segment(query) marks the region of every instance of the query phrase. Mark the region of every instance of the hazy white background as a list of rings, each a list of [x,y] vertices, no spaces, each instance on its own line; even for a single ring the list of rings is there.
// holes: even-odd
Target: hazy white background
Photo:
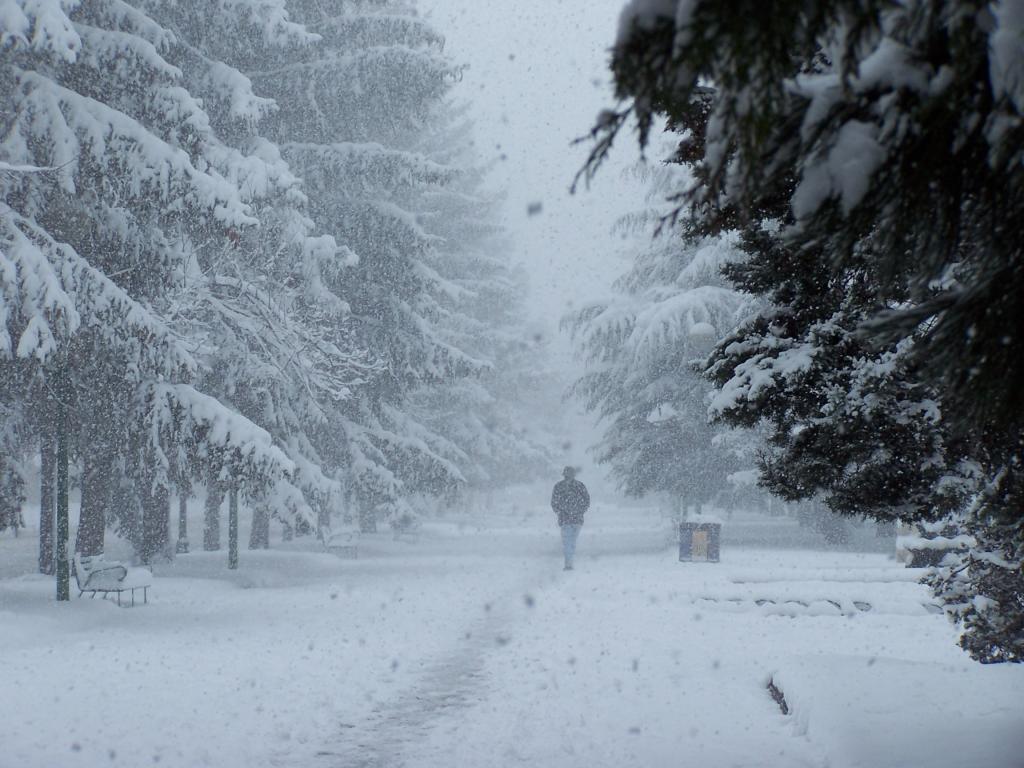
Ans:
[[[599,110],[615,103],[607,64],[623,0],[521,0],[499,3],[476,0],[420,0],[423,13],[446,37],[446,52],[469,67],[456,94],[471,103],[481,159],[494,163],[489,182],[508,193],[504,216],[514,243],[514,258],[527,266],[531,276],[530,313],[553,329],[563,313],[583,299],[605,293],[612,280],[629,266],[622,258],[624,243],[609,232],[614,219],[642,203],[642,188],[623,172],[640,156],[633,142],[624,139],[592,187],[570,195],[569,187],[586,158],[590,144],[572,146],[573,140],[589,131]],[[534,203],[542,204],[541,212],[530,216],[528,209]]]
[[[553,339],[554,365],[563,370],[566,386],[580,373],[567,335],[557,329],[563,315],[586,300],[607,294],[614,279],[628,268],[629,244],[611,230],[616,218],[642,205],[644,190],[629,171],[641,157],[632,136],[623,136],[613,156],[591,186],[570,194],[569,188],[589,153],[589,142],[573,146],[573,140],[588,133],[599,111],[615,103],[608,62],[624,0],[520,0],[500,3],[475,0],[420,0],[421,12],[446,36],[446,53],[469,67],[455,95],[470,105],[481,160],[490,166],[489,184],[505,193],[504,221],[512,243],[512,258],[529,270],[531,290],[527,307],[535,329]],[[567,403],[572,423],[562,461],[582,467],[582,479],[607,500],[613,489],[587,450],[598,440],[599,430],[577,404]],[[530,209],[538,203],[542,208],[531,216]]]

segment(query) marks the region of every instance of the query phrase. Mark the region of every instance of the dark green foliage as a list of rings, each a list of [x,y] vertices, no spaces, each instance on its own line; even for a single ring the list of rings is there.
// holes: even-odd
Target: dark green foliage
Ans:
[[[772,448],[762,465],[762,482],[790,500],[824,493],[835,511],[886,518],[937,519],[958,510],[977,544],[955,577],[939,574],[935,582],[951,606],[963,595],[975,596],[953,612],[965,622],[964,648],[980,660],[1019,660],[1024,578],[1021,574],[1024,432],[1024,231],[1024,95],[1020,31],[1011,15],[985,3],[921,0],[906,3],[854,2],[717,3],[706,0],[689,4],[684,13],[640,18],[622,33],[611,64],[626,110],[603,117],[589,173],[633,111],[644,143],[658,113],[685,132],[678,154],[697,163],[694,186],[679,190],[678,203],[696,233],[740,227],[749,261],[728,271],[737,286],[767,299],[768,307],[715,349],[706,369],[719,388],[711,412],[729,423],[743,425],[769,420]]]

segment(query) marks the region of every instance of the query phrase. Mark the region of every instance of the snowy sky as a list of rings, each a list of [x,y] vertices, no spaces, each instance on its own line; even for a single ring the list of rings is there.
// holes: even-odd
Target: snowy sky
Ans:
[[[624,0],[520,0],[498,4],[476,0],[419,0],[420,9],[446,37],[446,53],[469,67],[455,97],[470,102],[481,160],[494,164],[488,182],[506,193],[505,224],[510,233],[514,259],[528,267],[532,287],[527,306],[531,320],[530,329],[553,337],[551,366],[563,371],[566,386],[581,373],[579,361],[574,358],[568,336],[557,329],[562,315],[585,300],[609,293],[611,282],[629,267],[627,243],[610,231],[618,216],[642,206],[644,190],[628,171],[640,158],[635,143],[625,136],[590,189],[581,188],[574,196],[568,190],[589,153],[589,144],[572,145],[575,139],[589,132],[599,111],[615,103],[607,63]],[[583,479],[600,498],[610,497],[614,485],[603,466],[596,465],[589,449],[599,441],[600,429],[579,403],[567,405],[567,436],[557,460],[580,467]],[[530,215],[531,206],[539,203],[542,211]]]
[[[624,140],[591,189],[570,196],[568,188],[587,155],[589,145],[571,146],[573,139],[588,132],[599,110],[613,103],[607,60],[624,0],[519,0],[513,3],[485,3],[478,0],[420,0],[421,10],[447,36],[446,52],[470,66],[457,96],[471,101],[481,157],[495,163],[490,182],[507,191],[506,222],[514,243],[514,257],[528,266],[531,276],[530,314],[554,328],[564,311],[584,298],[602,294],[627,265],[621,255],[624,244],[610,234],[610,225],[619,215],[639,206],[643,190],[622,172],[639,157],[634,143]],[[530,216],[530,205],[541,203],[541,212]]]

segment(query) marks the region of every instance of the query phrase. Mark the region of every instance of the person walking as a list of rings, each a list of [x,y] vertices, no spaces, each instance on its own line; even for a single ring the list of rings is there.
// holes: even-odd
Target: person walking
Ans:
[[[577,539],[584,522],[584,516],[590,505],[590,498],[587,489],[583,483],[575,479],[576,470],[569,465],[563,469],[563,479],[554,485],[550,506],[556,515],[561,532],[564,556],[564,570],[572,570]]]

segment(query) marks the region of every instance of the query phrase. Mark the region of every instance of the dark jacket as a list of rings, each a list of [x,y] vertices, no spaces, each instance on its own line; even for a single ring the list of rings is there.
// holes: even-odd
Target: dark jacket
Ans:
[[[574,479],[564,479],[554,486],[551,501],[552,510],[558,515],[558,526],[571,525],[582,525],[584,521],[584,514],[589,509],[590,500],[588,492],[584,484]]]

